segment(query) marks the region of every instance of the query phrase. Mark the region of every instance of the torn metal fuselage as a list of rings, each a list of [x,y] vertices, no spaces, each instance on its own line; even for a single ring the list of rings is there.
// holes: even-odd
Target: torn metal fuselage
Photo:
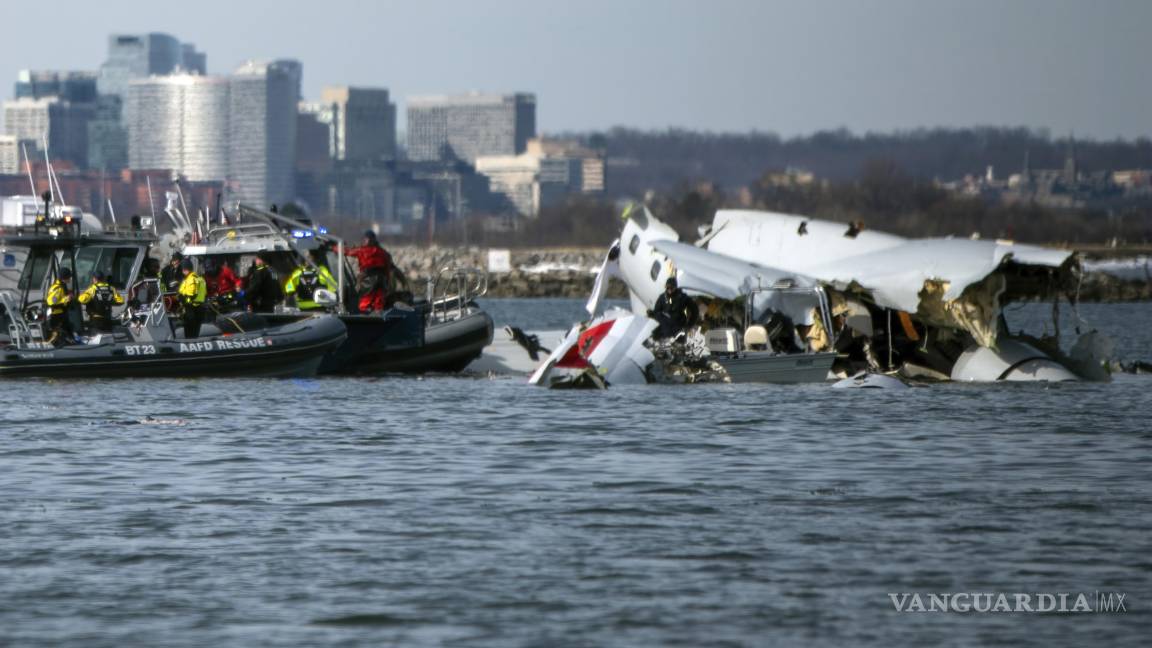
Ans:
[[[831,315],[824,287],[814,279],[793,272],[716,253],[679,241],[677,233],[641,206],[626,211],[622,235],[600,274],[621,278],[628,288],[634,313],[652,312],[670,279],[676,279],[679,288],[694,299],[700,325],[677,334],[672,341],[655,339],[648,345],[655,351],[656,361],[648,371],[654,382],[711,382],[715,381],[785,383],[826,381],[836,354],[831,351]],[[591,313],[596,310],[595,298],[587,305]]]
[[[694,246],[679,241],[677,233],[641,206],[626,210],[621,236],[608,251],[587,309],[591,316],[598,312],[609,278],[621,279],[628,287],[633,314],[617,313],[576,328],[532,379],[535,384],[604,386],[578,376],[581,371],[594,372],[609,384],[621,379],[632,382],[700,382],[704,381],[817,382],[832,372],[842,377],[865,371],[886,373],[908,379],[975,381],[1108,379],[1100,369],[1107,346],[1101,339],[1081,340],[1067,356],[1052,339],[1009,334],[1002,312],[1006,303],[1067,297],[1074,302],[1080,262],[1074,253],[1000,241],[957,239],[909,239],[837,223],[770,212],[719,211],[708,234]],[[656,324],[642,315],[650,310],[672,277],[699,307],[701,327],[671,341],[650,339]],[[615,331],[610,342],[600,347],[606,331]],[[637,327],[635,321],[647,321],[647,330]]]
[[[741,210],[717,211],[706,246],[708,250],[725,256],[768,264],[812,278],[830,289],[838,332],[849,327],[854,344],[838,337],[838,347],[876,370],[898,371],[909,377],[970,381],[1102,379],[1092,367],[1105,358],[1088,358],[1076,363],[1062,353],[1053,339],[1038,340],[1009,334],[1001,312],[1011,302],[1053,300],[1064,296],[1074,303],[1080,272],[1079,257],[1072,252],[999,241],[942,238],[908,239],[844,224],[779,213]]]

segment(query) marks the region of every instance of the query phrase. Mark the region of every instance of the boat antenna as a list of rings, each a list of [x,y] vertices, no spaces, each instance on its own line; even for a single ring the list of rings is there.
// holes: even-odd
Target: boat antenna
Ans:
[[[178,179],[174,182],[181,205],[183,218],[188,224],[188,229],[191,230],[192,221],[186,204],[183,195]],[[197,234],[201,239],[205,236],[201,228],[200,219],[198,216],[195,222],[195,230]]]
[[[31,195],[36,196],[37,192],[32,172],[30,161],[25,143],[21,141],[21,149],[23,153],[26,171],[30,185]]]
[[[150,176],[146,175],[146,179],[149,199],[151,212],[153,223],[155,223],[155,214],[154,199],[151,186]]]
[[[59,198],[52,180],[51,167],[49,159],[48,143],[46,133],[42,138],[42,142],[44,146],[44,155],[46,167],[46,172],[48,179],[49,191],[52,195],[52,202]],[[46,218],[50,216],[50,213],[46,213]],[[45,209],[48,209],[47,204]]]
[[[63,207],[66,203],[58,179],[55,174],[53,166],[50,161],[49,152],[49,144],[47,136],[47,131],[42,136],[42,140],[44,144],[44,149],[46,165],[50,188],[54,187],[53,191],[54,197],[58,203]]]
[[[111,199],[107,199],[107,204],[114,228],[117,224],[117,223],[113,206]]]
[[[100,199],[101,210],[100,219],[103,225],[106,194],[105,192],[106,186],[106,167],[102,165],[101,168],[100,185],[100,189],[101,201]]]

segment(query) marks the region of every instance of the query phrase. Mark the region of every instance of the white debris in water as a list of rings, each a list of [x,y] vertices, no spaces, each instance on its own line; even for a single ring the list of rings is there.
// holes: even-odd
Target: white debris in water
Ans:
[[[189,421],[182,419],[162,419],[148,417],[137,420],[136,423],[143,425],[164,425],[181,427],[187,425]]]

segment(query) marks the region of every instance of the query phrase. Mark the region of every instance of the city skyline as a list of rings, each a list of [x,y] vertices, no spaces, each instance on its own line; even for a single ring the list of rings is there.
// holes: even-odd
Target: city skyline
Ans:
[[[110,33],[165,32],[192,43],[207,56],[209,74],[222,74],[249,59],[293,58],[304,63],[304,98],[315,101],[324,85],[386,87],[398,101],[402,121],[407,96],[478,91],[497,93],[532,92],[539,98],[539,132],[592,131],[621,126],[649,129],[679,128],[732,132],[756,130],[790,136],[843,127],[856,132],[982,125],[1023,126],[1096,139],[1148,137],[1152,130],[1145,113],[1152,100],[1152,87],[1137,80],[1152,47],[1141,32],[1152,20],[1152,5],[1124,0],[1093,7],[1082,3],[1024,1],[1009,3],[815,2],[800,6],[751,0],[612,4],[600,1],[551,3],[542,15],[538,4],[509,0],[479,5],[448,2],[425,8],[385,2],[366,7],[339,0],[318,7],[295,7],[269,19],[269,3],[205,1],[192,10],[162,17],[135,0],[103,7],[67,2],[22,8],[22,23],[51,25],[46,37],[41,30],[12,30],[0,52],[0,78],[14,79],[20,69],[99,69]]]

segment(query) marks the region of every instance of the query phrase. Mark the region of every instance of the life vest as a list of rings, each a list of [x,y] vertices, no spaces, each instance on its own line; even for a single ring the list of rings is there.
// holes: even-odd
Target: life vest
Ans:
[[[115,302],[115,293],[112,287],[108,283],[100,282],[95,284],[89,289],[92,294],[87,301],[88,312],[90,317],[110,318],[112,307]]]
[[[307,301],[312,302],[317,289],[322,288],[318,271],[314,268],[305,268],[299,272],[295,286],[296,295],[298,300]]]

